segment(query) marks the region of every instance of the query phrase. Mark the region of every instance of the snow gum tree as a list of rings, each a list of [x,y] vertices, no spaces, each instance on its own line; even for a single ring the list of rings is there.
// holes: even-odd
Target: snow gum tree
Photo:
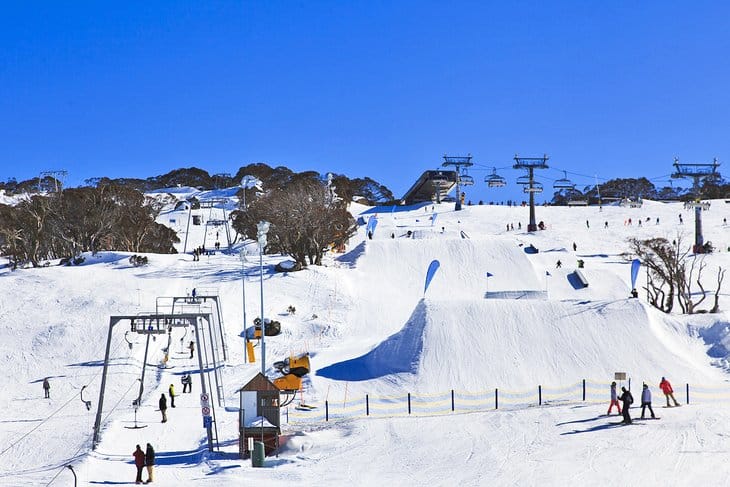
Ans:
[[[295,175],[286,185],[266,191],[256,199],[247,201],[247,209],[233,212],[233,226],[237,232],[250,238],[256,239],[256,224],[263,219],[270,222],[267,251],[287,254],[302,266],[312,265],[321,265],[323,255],[328,249],[342,245],[354,234],[356,227],[355,221],[347,210],[344,200],[337,198],[321,180],[310,174]]]
[[[635,238],[629,239],[631,253],[639,258],[642,264],[647,270],[647,284],[645,288],[649,303],[656,308],[669,314],[673,310],[675,301],[683,314],[691,314],[699,312],[698,307],[707,297],[708,292],[704,287],[702,281],[702,274],[706,266],[704,255],[691,254],[689,245],[685,250],[680,235],[671,242],[665,238],[660,237],[642,240]],[[710,312],[719,312],[719,298],[721,286],[724,278],[725,270],[719,267],[717,277],[717,287],[714,294],[715,302]],[[693,290],[696,284],[698,292]]]

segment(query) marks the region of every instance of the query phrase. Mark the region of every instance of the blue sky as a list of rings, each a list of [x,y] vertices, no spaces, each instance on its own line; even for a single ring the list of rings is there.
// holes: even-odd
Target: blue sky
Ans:
[[[500,200],[523,197],[510,164],[515,153],[526,156],[549,155],[551,168],[538,174],[547,191],[564,170],[579,187],[609,178],[646,176],[665,186],[675,155],[684,163],[730,159],[730,65],[730,5],[722,2],[607,2],[277,1],[146,2],[18,2],[4,5],[0,21],[0,178],[30,179],[45,170],[66,169],[68,185],[79,185],[88,177],[150,177],[181,167],[197,166],[211,173],[232,172],[251,162],[375,178],[400,197],[422,171],[440,166],[442,154],[473,154],[476,185],[468,190],[468,199]],[[507,189],[488,190],[482,181],[494,166],[510,183]]]

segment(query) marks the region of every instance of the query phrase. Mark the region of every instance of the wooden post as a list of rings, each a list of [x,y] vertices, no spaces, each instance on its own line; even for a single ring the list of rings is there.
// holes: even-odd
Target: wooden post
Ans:
[[[369,416],[369,397],[366,393],[366,416]]]
[[[451,393],[451,407],[452,413],[455,409],[455,402],[454,395],[454,391],[452,388]]]
[[[329,415],[328,406],[328,402],[326,399],[325,404],[325,420],[328,421]]]
[[[538,393],[539,405],[542,405],[542,392],[541,385],[538,385]]]
[[[688,404],[690,403],[689,394],[689,385],[687,382],[686,387],[686,404]]]
[[[498,388],[495,388],[495,409],[498,409]]]
[[[408,393],[408,413],[410,416],[411,412],[411,395],[412,394]]]
[[[582,400],[585,401],[586,399],[586,381],[584,378],[582,381]]]

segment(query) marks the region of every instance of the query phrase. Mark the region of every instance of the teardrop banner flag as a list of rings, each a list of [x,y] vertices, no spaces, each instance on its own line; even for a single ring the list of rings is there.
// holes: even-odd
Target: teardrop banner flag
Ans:
[[[367,224],[366,229],[367,234],[374,234],[378,221],[376,215],[371,215],[369,219]]]
[[[437,213],[433,213],[431,217],[431,222],[432,220],[431,226],[433,227],[435,223],[436,219],[438,215]]]
[[[440,266],[440,262],[437,260],[433,260],[430,264],[426,275],[424,291],[424,296],[426,292],[430,283],[436,272]]]
[[[632,261],[631,274],[631,289],[635,289],[635,285],[639,270],[641,264],[639,259],[635,259]]]

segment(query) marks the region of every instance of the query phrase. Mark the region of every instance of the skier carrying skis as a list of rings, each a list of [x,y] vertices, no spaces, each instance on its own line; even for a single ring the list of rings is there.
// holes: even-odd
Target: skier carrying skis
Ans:
[[[619,399],[623,404],[623,418],[622,424],[631,424],[632,422],[629,411],[630,406],[633,402],[633,397],[630,391],[628,391],[625,387],[621,387],[622,393]]]
[[[651,404],[651,392],[646,383],[644,383],[643,386],[641,401],[641,418],[644,419],[645,410],[647,406],[651,414],[652,419],[657,419],[653,411]]]
[[[670,402],[670,396],[675,406],[680,406],[676,400],[673,394],[673,389],[669,381],[663,376],[659,386],[666,398],[667,402],[667,407],[671,407]]]
[[[616,383],[615,381],[611,383],[610,390],[610,395],[611,399],[609,408],[607,414],[609,416],[615,404],[618,411],[618,415],[622,413],[621,407],[618,401],[616,387]]]

